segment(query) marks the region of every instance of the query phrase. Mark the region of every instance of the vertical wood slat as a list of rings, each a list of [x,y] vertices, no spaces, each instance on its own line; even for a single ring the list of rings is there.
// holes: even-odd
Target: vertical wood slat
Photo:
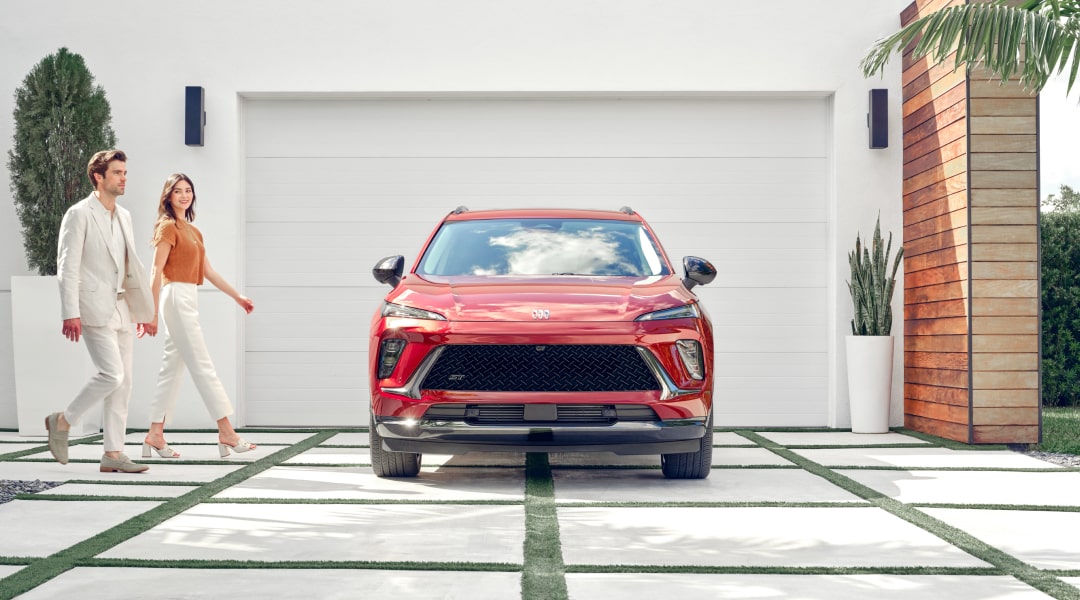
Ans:
[[[1039,405],[1038,280],[1037,97],[1021,89],[1015,82],[1004,86],[980,73],[953,72],[924,58],[913,60],[908,47],[903,58],[904,202],[905,427],[968,443],[1035,443],[1040,437]],[[902,25],[947,6],[963,4],[966,0],[916,0],[901,13]]]

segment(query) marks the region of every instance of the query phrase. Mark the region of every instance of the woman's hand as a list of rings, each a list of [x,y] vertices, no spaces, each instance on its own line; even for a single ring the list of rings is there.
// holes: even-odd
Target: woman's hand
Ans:
[[[236,303],[244,309],[247,314],[249,314],[253,311],[254,307],[253,301],[251,299],[241,295],[240,295],[235,298]]]
[[[140,338],[145,335],[156,336],[158,328],[158,319],[156,315],[150,323],[138,323],[136,326],[136,337]]]

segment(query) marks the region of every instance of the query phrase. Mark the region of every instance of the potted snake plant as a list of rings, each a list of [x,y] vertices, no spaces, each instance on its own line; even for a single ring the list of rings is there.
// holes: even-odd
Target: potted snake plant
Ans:
[[[879,215],[870,245],[865,247],[857,234],[854,252],[849,253],[851,278],[848,284],[853,304],[854,314],[851,324],[852,333],[846,340],[848,387],[852,431],[856,433],[882,433],[888,431],[892,385],[892,371],[894,344],[891,332],[893,320],[891,303],[895,286],[895,277],[903,257],[903,247],[899,246],[889,271],[889,257],[892,248],[892,233],[886,245],[881,236]]]

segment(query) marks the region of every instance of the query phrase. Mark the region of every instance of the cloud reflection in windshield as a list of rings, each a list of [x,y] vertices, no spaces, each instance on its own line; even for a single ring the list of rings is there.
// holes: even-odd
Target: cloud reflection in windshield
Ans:
[[[619,254],[620,243],[614,238],[617,233],[596,228],[572,233],[539,229],[521,229],[507,235],[494,237],[489,241],[492,246],[505,248],[508,273],[518,275],[570,274],[585,275],[641,275],[641,268],[621,258]]]

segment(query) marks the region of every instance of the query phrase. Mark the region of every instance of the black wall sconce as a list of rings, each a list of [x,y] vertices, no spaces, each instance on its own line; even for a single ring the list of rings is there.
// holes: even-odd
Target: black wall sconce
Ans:
[[[204,99],[204,88],[199,86],[186,86],[185,91],[185,145],[190,146],[196,146],[200,147],[204,145],[205,108]]]
[[[869,94],[869,111],[867,117],[867,122],[869,130],[869,149],[875,149],[888,148],[888,89],[870,89]]]

